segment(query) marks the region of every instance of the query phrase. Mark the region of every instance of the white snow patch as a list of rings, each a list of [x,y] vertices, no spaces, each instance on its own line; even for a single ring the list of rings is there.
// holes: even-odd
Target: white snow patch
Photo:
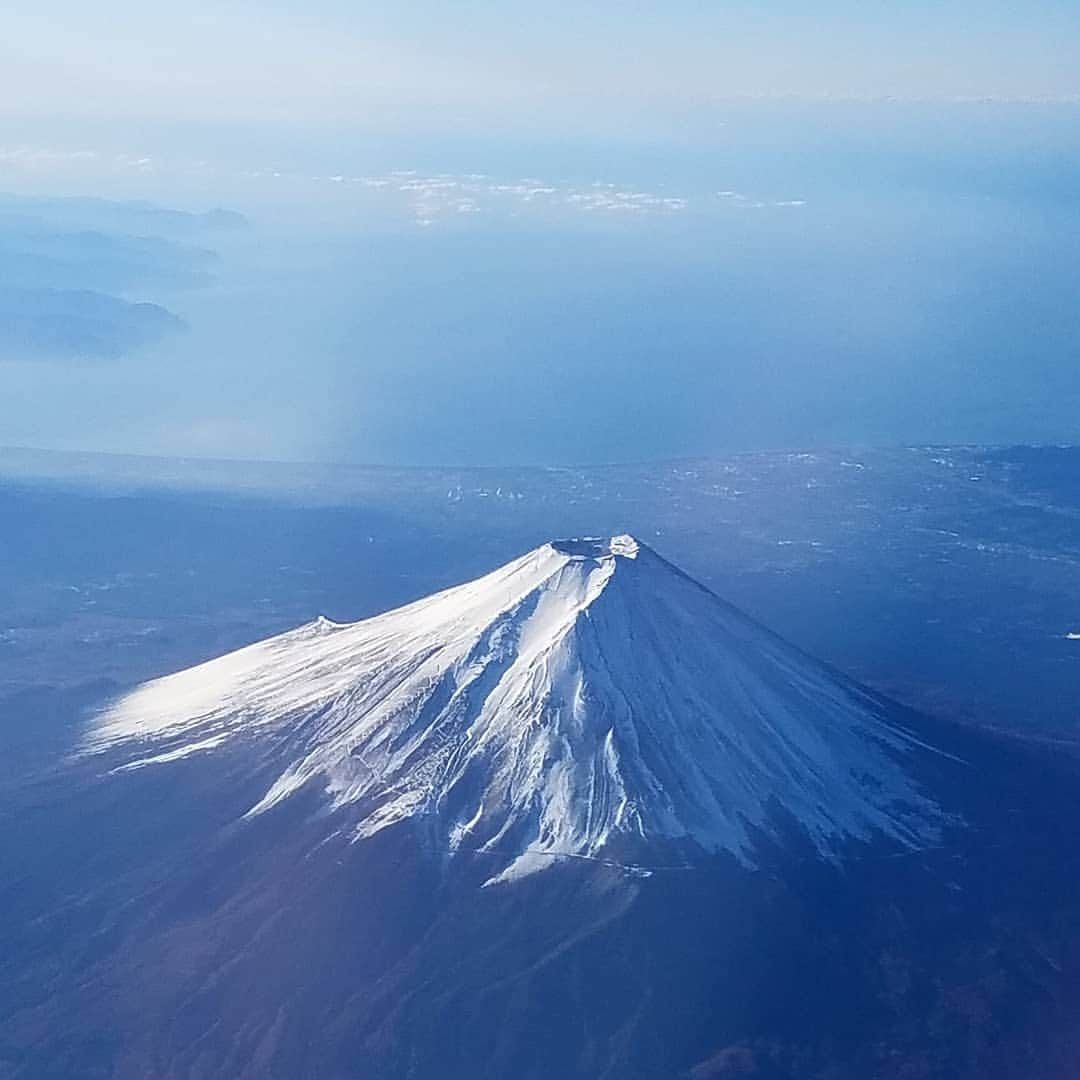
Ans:
[[[222,734],[189,744],[183,745],[169,751],[149,757],[137,759],[119,766],[115,771],[119,772],[128,771],[156,764],[162,764],[179,760],[194,754],[204,752],[222,744],[228,736]]]

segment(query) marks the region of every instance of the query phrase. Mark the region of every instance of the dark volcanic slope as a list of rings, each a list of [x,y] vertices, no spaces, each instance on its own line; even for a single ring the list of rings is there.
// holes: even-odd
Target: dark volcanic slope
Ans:
[[[943,765],[942,788],[970,822],[937,851],[825,863],[811,853],[748,873],[727,859],[646,876],[577,859],[507,885],[482,888],[492,868],[480,854],[442,864],[402,825],[361,844],[329,841],[311,803],[285,805],[244,828],[233,823],[258,786],[244,786],[228,757],[129,775],[122,789],[99,777],[67,777],[65,799],[50,790],[3,824],[4,865],[18,867],[0,891],[3,908],[0,1074],[6,1077],[469,1077],[995,1077],[1031,1080],[1074,1076],[1080,984],[1080,871],[1069,824],[1080,809],[1073,778],[1006,748],[964,739],[951,744],[978,768]]]

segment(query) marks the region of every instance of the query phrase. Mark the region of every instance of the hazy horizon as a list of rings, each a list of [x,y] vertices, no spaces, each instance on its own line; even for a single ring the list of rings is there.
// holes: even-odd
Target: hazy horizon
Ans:
[[[1002,3],[899,12],[835,2],[809,15],[788,4],[569,9],[500,18],[498,5],[399,9],[319,3],[302,17],[283,4],[220,11],[198,4],[182,18],[113,0],[92,19],[71,3],[1,15],[0,196],[0,444],[157,455],[380,464],[574,464],[690,457],[741,449],[943,443],[1061,443],[1078,441],[1080,226],[1080,31],[1066,4],[1043,3],[1020,14]]]

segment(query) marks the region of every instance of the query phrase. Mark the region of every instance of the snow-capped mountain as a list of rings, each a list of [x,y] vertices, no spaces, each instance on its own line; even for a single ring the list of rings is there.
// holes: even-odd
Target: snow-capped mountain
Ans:
[[[324,619],[134,690],[99,717],[87,748],[119,754],[124,771],[235,747],[273,764],[279,774],[247,814],[255,817],[303,790],[319,789],[333,809],[346,810],[351,835],[360,839],[412,818],[441,849],[488,852],[508,877],[549,866],[553,856],[612,857],[651,841],[678,841],[708,852],[729,852],[753,866],[758,844],[794,827],[823,855],[834,855],[853,842],[883,838],[911,848],[935,842],[943,814],[906,767],[911,754],[929,749],[871,697],[754,623],[630,536],[550,542],[479,579],[373,618],[343,626]]]
[[[1080,784],[1068,757],[921,716],[859,687],[785,643],[629,537],[549,543],[475,581],[350,626],[320,621],[133,690],[94,718],[77,755],[21,789],[0,815],[0,1079],[139,1080],[506,1080],[827,1080],[1056,1080],[1075,1075],[1080,1053],[1080,852],[1071,827],[1080,815]]]

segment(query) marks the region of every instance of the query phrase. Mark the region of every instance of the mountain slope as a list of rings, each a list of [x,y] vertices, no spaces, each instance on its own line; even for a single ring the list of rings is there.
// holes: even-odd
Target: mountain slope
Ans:
[[[281,771],[249,813],[256,816],[301,791],[316,786],[335,808],[350,807],[353,836],[362,839],[404,819],[414,819],[444,851],[465,848],[498,855],[508,876],[547,866],[553,856],[615,857],[651,841],[682,841],[707,852],[726,851],[752,866],[759,841],[796,828],[821,854],[836,854],[846,842],[884,837],[911,848],[935,842],[942,814],[905,768],[905,759],[928,749],[869,696],[776,638],[628,536],[546,544],[485,577],[371,619],[345,626],[322,620],[138,689],[98,718],[88,748],[121,752],[125,770],[156,765],[238,744]]]

